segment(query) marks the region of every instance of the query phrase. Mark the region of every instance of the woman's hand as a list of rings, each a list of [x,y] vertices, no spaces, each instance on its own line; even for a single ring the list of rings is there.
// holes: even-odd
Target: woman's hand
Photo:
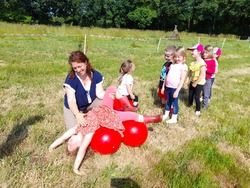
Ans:
[[[76,117],[77,125],[86,126],[87,123],[84,117],[84,114],[79,112],[74,116]]]

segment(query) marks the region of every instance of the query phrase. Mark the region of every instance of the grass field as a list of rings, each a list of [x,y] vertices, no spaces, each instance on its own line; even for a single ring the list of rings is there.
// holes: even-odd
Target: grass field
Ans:
[[[249,98],[250,94],[250,41],[239,41],[236,37],[223,35],[216,37],[180,32],[181,41],[165,40],[172,32],[89,28],[67,27],[30,26],[0,23],[0,119],[0,187],[87,187],[97,188],[120,187],[163,188],[167,187],[180,188],[197,187],[202,188],[235,187],[246,188],[250,187],[250,102]],[[86,171],[87,175],[82,177],[75,175],[72,171],[74,159],[65,154],[65,147],[61,146],[52,154],[48,152],[49,145],[60,135],[65,131],[63,115],[63,92],[62,85],[69,69],[67,61],[69,53],[74,50],[83,49],[85,34],[87,38],[86,53],[94,67],[102,73],[105,78],[104,86],[117,85],[116,80],[121,62],[128,58],[135,62],[136,69],[133,75],[135,80],[134,91],[140,97],[140,114],[155,115],[164,112],[158,107],[159,103],[156,92],[161,67],[164,62],[163,55],[164,48],[170,44],[187,47],[196,44],[198,40],[205,45],[209,44],[221,47],[224,40],[223,53],[219,62],[219,71],[216,77],[213,89],[213,95],[207,111],[203,111],[200,117],[195,116],[194,109],[186,106],[187,91],[183,90],[181,95],[179,119],[177,124],[169,125],[165,123],[149,124],[154,130],[149,132],[147,141],[140,147],[132,148],[122,144],[119,150],[112,155],[100,155],[91,151],[80,169]],[[188,51],[188,64],[192,60]]]

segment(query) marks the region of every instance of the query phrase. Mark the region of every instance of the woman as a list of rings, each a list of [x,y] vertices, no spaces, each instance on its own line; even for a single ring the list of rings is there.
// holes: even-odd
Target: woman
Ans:
[[[130,120],[141,122],[146,124],[153,123],[157,123],[162,121],[162,115],[160,114],[156,116],[146,116],[138,114],[134,112],[128,111],[117,111],[113,109],[114,99],[121,100],[123,97],[117,89],[116,87],[110,85],[107,89],[103,99],[102,104],[90,111],[84,115],[83,114],[80,116],[85,116],[86,120],[86,124],[82,125],[76,125],[68,130],[61,136],[52,143],[49,148],[49,151],[52,152],[59,146],[66,141],[68,140],[67,151],[72,154],[76,154],[73,171],[79,175],[84,175],[84,172],[81,172],[79,169],[86,153],[86,151],[91,141],[95,131],[101,126],[109,128],[118,131],[123,138],[123,132],[125,129],[122,122]]]
[[[86,113],[94,107],[96,107],[100,105],[102,101],[104,95],[103,82],[103,76],[97,71],[93,68],[85,54],[80,51],[74,51],[70,53],[68,62],[71,66],[71,70],[67,76],[64,84],[63,85],[65,91],[64,102],[64,116],[67,130],[71,128],[78,124],[83,125],[86,121],[82,113]]]

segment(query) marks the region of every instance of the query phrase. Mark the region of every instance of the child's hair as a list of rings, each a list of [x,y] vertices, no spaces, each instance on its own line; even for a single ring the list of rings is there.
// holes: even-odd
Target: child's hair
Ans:
[[[173,53],[175,52],[176,48],[176,46],[172,45],[170,45],[166,47],[165,50],[166,51]]]
[[[174,56],[179,55],[184,57],[183,65],[184,64],[186,64],[186,61],[187,57],[185,48],[182,46],[178,46],[180,47],[177,47],[175,51]]]
[[[209,45],[207,45],[206,47],[205,45],[204,52],[205,50],[208,54],[207,58],[210,59],[212,59],[214,56],[214,51],[213,46]]]
[[[124,61],[121,65],[121,66],[119,70],[119,74],[120,72],[118,79],[118,83],[120,84],[122,80],[122,77],[129,72],[132,66],[132,62],[133,63],[131,60],[128,60]]]
[[[73,157],[77,155],[79,148],[79,147],[73,151],[72,152],[68,150],[68,145],[66,145],[66,155],[70,156],[74,156]]]

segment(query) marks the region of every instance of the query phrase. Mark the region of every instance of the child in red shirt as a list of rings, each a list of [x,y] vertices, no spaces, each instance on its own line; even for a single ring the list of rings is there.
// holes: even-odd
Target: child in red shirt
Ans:
[[[204,51],[203,58],[206,64],[206,81],[203,87],[203,95],[202,104],[204,109],[207,109],[212,85],[212,76],[215,72],[216,68],[216,61],[214,60],[214,56],[213,47],[211,45],[207,45],[206,47],[205,45]]]

